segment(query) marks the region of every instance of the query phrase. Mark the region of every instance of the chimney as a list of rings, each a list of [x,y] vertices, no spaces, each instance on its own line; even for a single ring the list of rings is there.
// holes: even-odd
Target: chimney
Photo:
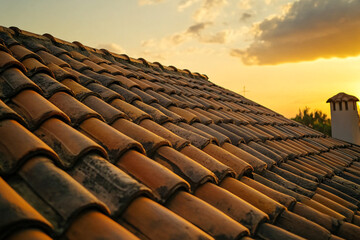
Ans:
[[[331,119],[332,137],[352,143],[360,145],[360,137],[359,120],[359,116],[357,110],[357,102],[359,99],[354,96],[341,92],[332,97],[327,100],[327,103],[330,103],[331,115]]]

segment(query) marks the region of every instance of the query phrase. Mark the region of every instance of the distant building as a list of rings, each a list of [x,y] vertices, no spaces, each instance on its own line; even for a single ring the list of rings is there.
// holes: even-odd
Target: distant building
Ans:
[[[360,145],[360,138],[359,117],[357,109],[357,101],[360,101],[357,97],[341,92],[332,97],[327,100],[327,103],[330,103],[331,113],[331,117],[332,137]]]

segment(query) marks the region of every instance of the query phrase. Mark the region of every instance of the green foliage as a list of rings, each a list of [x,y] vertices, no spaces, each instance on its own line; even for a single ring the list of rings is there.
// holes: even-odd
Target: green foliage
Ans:
[[[331,121],[327,116],[326,114],[319,110],[315,110],[314,112],[310,112],[310,108],[306,106],[303,110],[299,109],[299,113],[293,118],[292,119],[307,126],[312,128],[325,134],[329,136],[331,136]]]

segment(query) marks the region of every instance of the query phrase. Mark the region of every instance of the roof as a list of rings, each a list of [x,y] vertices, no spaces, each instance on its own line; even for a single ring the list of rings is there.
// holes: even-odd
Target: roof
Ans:
[[[341,92],[337,94],[327,100],[327,103],[334,102],[350,101],[354,101],[356,102],[360,100],[357,97],[347,94],[343,92]]]
[[[331,138],[291,120],[234,92],[215,85],[205,75],[184,70],[89,47],[77,42],[69,42],[58,39],[49,34],[39,35],[18,29],[0,27],[0,238],[17,239],[208,239],[356,239],[360,233],[360,216],[358,210],[360,195],[360,146]]]

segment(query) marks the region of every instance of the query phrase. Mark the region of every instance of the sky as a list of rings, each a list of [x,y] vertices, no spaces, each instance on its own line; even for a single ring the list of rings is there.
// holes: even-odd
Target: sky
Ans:
[[[206,74],[211,82],[236,92],[287,117],[293,117],[306,106],[313,110],[318,109],[330,116],[330,107],[326,100],[339,92],[343,92],[360,97],[360,0],[193,0],[24,0],[0,0],[1,8],[0,25],[7,27],[13,26],[39,34],[49,33],[55,37],[69,41],[78,41],[85,45],[97,48],[104,48],[117,53],[124,53],[131,57],[137,58],[142,57],[148,61]]]

